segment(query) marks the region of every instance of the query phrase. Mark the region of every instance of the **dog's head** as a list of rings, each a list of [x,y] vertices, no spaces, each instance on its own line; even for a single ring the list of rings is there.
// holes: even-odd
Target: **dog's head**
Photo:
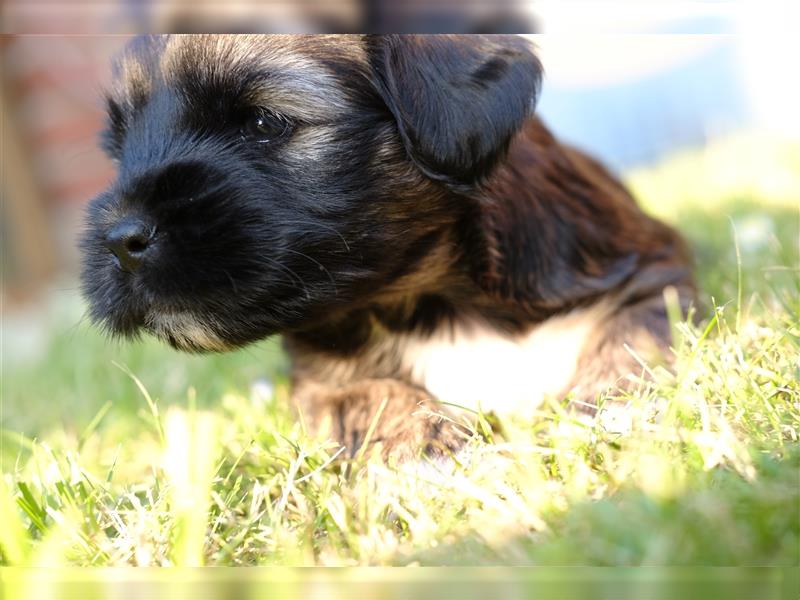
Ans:
[[[136,39],[117,61],[115,86],[108,98],[108,125],[103,145],[118,165],[118,178],[90,205],[84,248],[83,284],[93,318],[115,334],[130,335],[147,330],[185,350],[223,350],[324,319],[334,310],[367,302],[421,266],[451,228],[469,215],[462,196],[489,174],[532,109],[540,78],[540,66],[525,39],[501,36],[179,36]]]

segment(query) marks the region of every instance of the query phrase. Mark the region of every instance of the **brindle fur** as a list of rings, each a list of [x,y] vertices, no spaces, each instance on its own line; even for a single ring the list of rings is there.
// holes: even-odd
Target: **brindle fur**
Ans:
[[[528,42],[513,36],[182,36],[147,38],[134,42],[118,61],[116,86],[109,95],[109,124],[103,144],[120,166],[119,179],[91,204],[85,246],[84,285],[93,317],[115,334],[130,335],[146,330],[187,351],[215,351],[237,347],[279,332],[293,361],[294,399],[309,424],[325,430],[355,453],[372,426],[371,443],[380,443],[386,456],[401,457],[452,452],[466,436],[420,379],[414,357],[431,341],[489,334],[508,346],[544,330],[557,337],[561,324],[577,323],[583,328],[573,374],[556,393],[572,395],[581,410],[594,406],[600,392],[629,384],[628,376],[641,370],[634,356],[669,356],[669,331],[662,290],[675,286],[684,309],[694,296],[689,254],[677,232],[643,213],[624,186],[595,160],[558,142],[532,112],[542,70]],[[136,275],[118,272],[103,245],[104,235],[117,220],[128,213],[145,214],[161,232],[149,261]],[[293,123],[292,136],[272,146],[255,148],[239,139],[237,126],[252,107],[264,107]]]

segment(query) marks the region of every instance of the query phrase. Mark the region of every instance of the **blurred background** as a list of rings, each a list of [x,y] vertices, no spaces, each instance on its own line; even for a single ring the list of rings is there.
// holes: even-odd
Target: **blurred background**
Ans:
[[[54,319],[42,317],[56,311],[58,326],[75,325],[82,313],[76,282],[79,260],[75,242],[86,202],[113,179],[113,166],[97,147],[97,136],[102,124],[102,90],[109,83],[111,57],[131,38],[129,33],[107,35],[102,31],[249,31],[296,32],[401,31],[478,31],[527,33],[537,43],[547,73],[538,110],[550,127],[564,139],[595,154],[622,175],[657,164],[678,152],[709,147],[719,140],[747,132],[778,139],[800,139],[800,91],[797,78],[790,75],[789,58],[800,56],[800,43],[788,30],[789,16],[755,3],[621,3],[609,12],[608,3],[554,2],[471,4],[357,1],[330,3],[308,1],[259,4],[131,0],[70,5],[39,0],[4,2],[2,20],[4,34],[0,48],[2,63],[2,214],[2,304],[4,364],[8,366],[40,356],[46,348]],[[723,176],[740,168],[735,159],[721,167]],[[775,170],[767,169],[764,178],[775,178]]]

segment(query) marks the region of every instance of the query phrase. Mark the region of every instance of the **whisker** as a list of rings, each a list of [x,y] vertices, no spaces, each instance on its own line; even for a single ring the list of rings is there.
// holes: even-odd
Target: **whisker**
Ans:
[[[321,263],[315,259],[301,252],[295,250],[289,249],[282,249],[286,252],[294,253],[303,257],[311,261],[320,267],[328,276],[334,288],[334,290],[338,295],[338,291],[336,287],[336,283],[332,275],[328,269]]]
[[[238,296],[239,292],[234,279],[226,269],[223,269],[223,271],[226,276],[231,284],[232,288],[234,294]]]
[[[275,265],[284,272],[286,272],[294,278],[298,283],[307,297],[311,296],[305,283],[299,275],[290,268],[276,260],[266,256],[259,257],[267,261],[271,264]]]
[[[299,220],[283,220],[280,222],[287,224],[293,224],[306,225],[312,227],[321,227],[332,232],[337,235],[344,245],[347,251],[351,253],[351,248],[342,234],[336,229],[332,226],[328,224],[319,222]]]

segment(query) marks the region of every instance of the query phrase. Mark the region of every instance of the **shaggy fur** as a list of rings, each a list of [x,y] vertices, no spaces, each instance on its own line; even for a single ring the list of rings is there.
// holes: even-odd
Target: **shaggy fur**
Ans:
[[[439,401],[497,411],[531,412],[545,395],[572,396],[579,408],[595,405],[598,395],[640,370],[629,349],[646,356],[668,350],[669,333],[662,291],[674,285],[685,308],[693,294],[689,255],[677,233],[641,212],[627,190],[596,161],[559,143],[532,113],[542,70],[527,40],[511,36],[175,36],[137,39],[117,62],[115,87],[110,93],[104,146],[120,167],[115,183],[91,203],[85,237],[83,283],[93,318],[113,333],[132,337],[145,330],[186,351],[222,351],[280,333],[293,359],[294,398],[309,423],[326,430],[355,453],[374,420],[371,440],[396,457],[450,451],[462,443],[461,431],[440,413]],[[120,233],[121,224],[133,222],[141,234],[132,241]]]

